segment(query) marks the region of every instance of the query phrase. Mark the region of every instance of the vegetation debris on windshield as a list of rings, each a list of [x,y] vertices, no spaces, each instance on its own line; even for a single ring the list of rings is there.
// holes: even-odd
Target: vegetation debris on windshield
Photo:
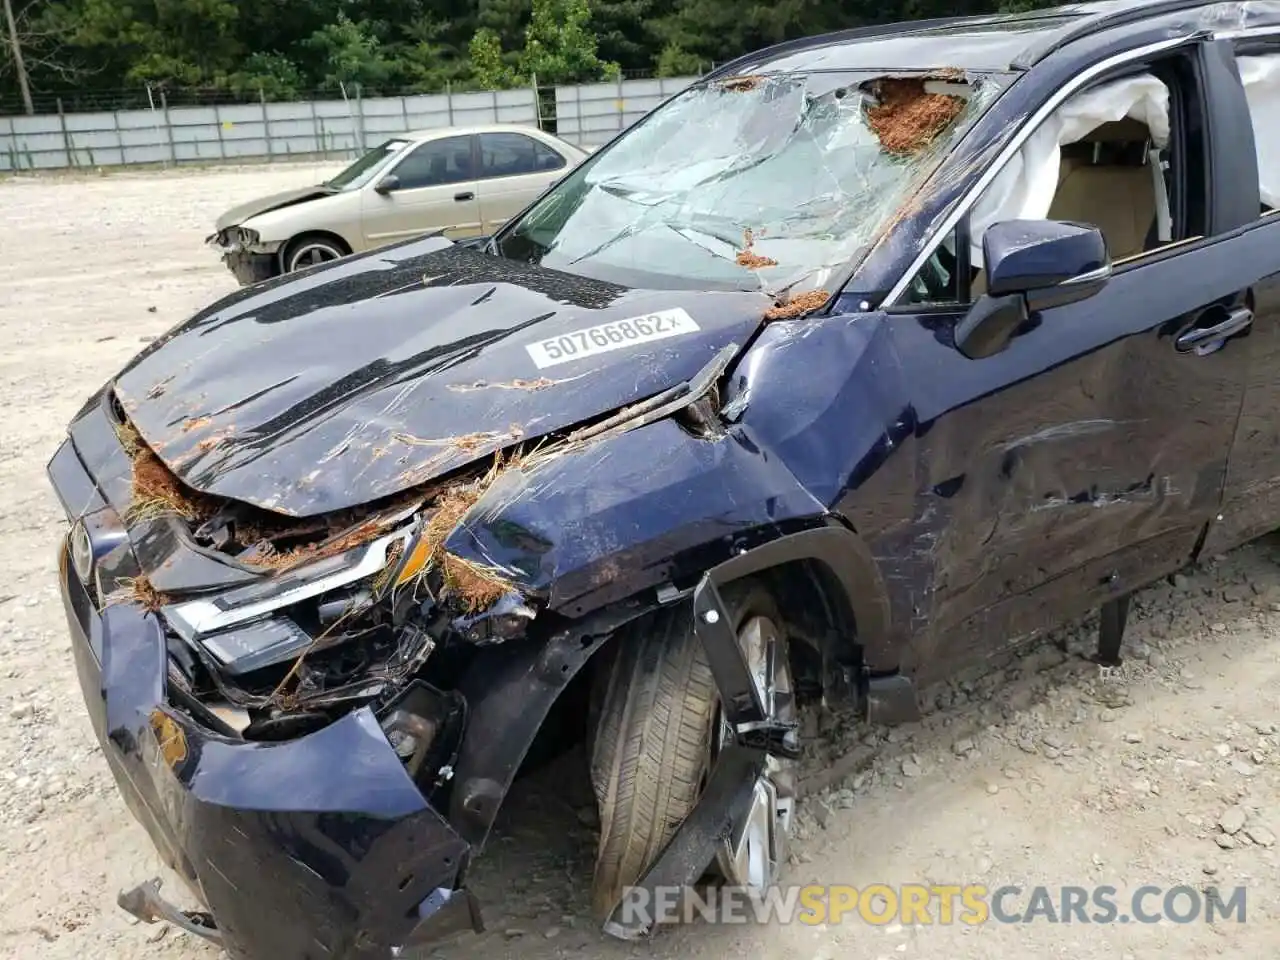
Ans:
[[[913,154],[927,146],[952,123],[964,108],[966,100],[962,97],[927,91],[927,78],[884,78],[875,83],[873,90],[879,102],[867,108],[867,121],[886,152],[901,155]]]
[[[751,229],[747,228],[744,233],[743,249],[736,254],[736,261],[738,265],[749,269],[761,269],[778,265],[778,261],[772,258],[755,253],[753,249],[754,243],[754,236]]]
[[[726,78],[719,83],[720,89],[730,92],[748,92],[756,89],[766,82],[766,78],[762,76],[745,75]]]
[[[778,304],[766,311],[764,318],[768,320],[791,319],[821,308],[828,300],[830,296],[826,290],[812,290],[795,296],[786,302]]]

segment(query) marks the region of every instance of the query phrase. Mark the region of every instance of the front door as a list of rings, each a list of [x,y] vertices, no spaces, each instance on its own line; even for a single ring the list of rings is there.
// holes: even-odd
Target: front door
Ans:
[[[446,237],[457,238],[480,235],[481,224],[471,136],[454,136],[425,142],[411,149],[377,181],[362,190],[362,229],[366,244],[370,249],[442,228]],[[399,180],[394,190],[380,193],[377,186],[389,175]]]
[[[987,653],[1144,585],[1188,561],[1218,510],[1243,396],[1250,353],[1248,320],[1238,323],[1259,279],[1244,237],[1204,238],[1208,169],[1202,118],[1174,113],[1168,184],[1176,219],[1166,240],[1156,233],[1146,146],[1130,127],[1101,128],[1064,172],[1049,217],[1099,225],[1115,260],[1114,273],[1100,292],[1087,300],[1040,311],[1003,351],[982,359],[968,359],[954,346],[954,330],[975,297],[957,283],[954,309],[930,295],[928,277],[896,312],[893,331],[916,421],[917,488],[913,520],[872,546],[890,582],[912,584],[908,600],[898,600],[895,621],[907,621],[916,639],[907,656],[913,669],[929,677],[978,652]],[[1191,73],[1154,67],[1167,85]],[[1190,89],[1172,100],[1192,110],[1199,100]],[[934,276],[949,275],[945,264],[934,263]],[[968,233],[960,229],[950,249]]]
[[[1120,268],[1105,289],[1088,301],[1044,311],[1037,327],[1018,337],[1001,353],[978,361],[965,358],[949,340],[960,314],[895,318],[895,339],[908,383],[914,384],[921,488],[910,546],[899,555],[927,561],[932,596],[921,611],[937,658],[967,657],[966,647],[988,651],[1177,568],[1191,557],[1201,532],[1216,513],[1242,397],[1249,345],[1245,339],[1230,339],[1212,353],[1178,348],[1181,334],[1226,313],[1252,281],[1238,269],[1234,243],[1225,242],[1161,254]]]

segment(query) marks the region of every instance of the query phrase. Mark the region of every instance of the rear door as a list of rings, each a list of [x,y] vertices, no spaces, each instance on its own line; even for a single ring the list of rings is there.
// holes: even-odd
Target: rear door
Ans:
[[[1219,123],[1231,122],[1244,108],[1252,122],[1235,121],[1233,161],[1253,168],[1242,170],[1235,184],[1246,196],[1240,203],[1239,236],[1232,241],[1253,264],[1254,279],[1247,306],[1255,317],[1244,347],[1248,355],[1247,382],[1224,489],[1223,504],[1210,529],[1203,549],[1214,554],[1280,527],[1280,210],[1280,104],[1280,36],[1239,42],[1237,68],[1244,87],[1238,88],[1228,75],[1214,97],[1221,102],[1215,112]]]
[[[505,131],[479,134],[479,182],[480,208],[485,234],[491,234],[526,207],[554,182],[564,174],[569,165],[568,159],[548,144],[522,133]]]
[[[473,149],[473,135],[447,137],[422,143],[408,151],[374,183],[362,189],[362,230],[367,246],[376,247],[443,228],[447,237],[456,238],[480,235],[481,225]],[[394,176],[400,181],[396,189],[386,193],[377,192],[378,183],[387,176]]]

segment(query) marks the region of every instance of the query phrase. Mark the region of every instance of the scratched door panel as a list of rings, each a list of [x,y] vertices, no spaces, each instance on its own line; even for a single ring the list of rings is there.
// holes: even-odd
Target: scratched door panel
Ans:
[[[1224,502],[1209,531],[1204,550],[1215,554],[1280,527],[1280,272],[1262,279],[1254,288],[1254,322],[1245,343],[1248,351],[1247,383],[1225,483]],[[1272,251],[1280,251],[1280,215],[1273,215],[1264,224],[1249,233],[1254,243]]]
[[[1102,292],[1087,301],[1049,310],[1003,352],[982,360],[967,360],[950,343],[955,317],[900,318],[895,330],[905,379],[916,391],[918,493],[914,531],[895,537],[898,551],[929,553],[931,580],[920,616],[929,626],[910,659],[919,662],[962,655],[974,644],[994,648],[1006,640],[998,610],[1009,598],[1052,586],[1036,607],[1050,613],[1058,594],[1063,613],[1075,608],[1072,596],[1090,592],[1093,563],[1150,538],[1161,537],[1160,556],[1189,555],[1205,525],[1216,511],[1244,389],[1247,353],[1241,338],[1204,357],[1175,350],[1174,341],[1204,308],[1232,305],[1252,281],[1233,244],[1221,242],[1153,258],[1119,271]],[[1136,582],[1145,577],[1127,564],[1124,579]],[[981,637],[961,627],[981,623]]]

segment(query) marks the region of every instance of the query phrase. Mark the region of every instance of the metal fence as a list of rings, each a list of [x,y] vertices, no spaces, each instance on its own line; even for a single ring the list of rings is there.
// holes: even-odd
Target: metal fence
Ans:
[[[389,137],[411,130],[493,123],[540,125],[572,142],[591,147],[606,141],[694,80],[683,78],[556,87],[553,92],[530,89],[363,98],[358,91],[338,99],[171,107],[162,94],[146,109],[54,113],[31,116],[0,117],[0,172],[154,164],[177,164],[321,157],[347,158]]]
[[[631,80],[555,88],[555,104],[556,134],[581,146],[597,146],[607,141],[693,82],[695,78],[664,78]]]

